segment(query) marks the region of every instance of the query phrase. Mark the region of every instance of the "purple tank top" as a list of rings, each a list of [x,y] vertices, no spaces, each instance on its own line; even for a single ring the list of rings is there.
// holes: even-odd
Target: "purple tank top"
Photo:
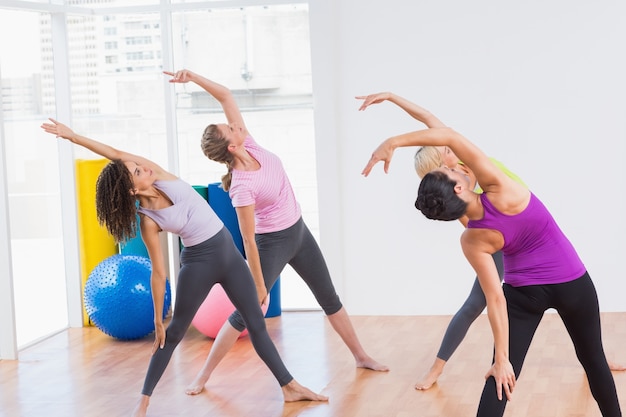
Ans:
[[[155,181],[154,186],[168,196],[174,205],[162,209],[154,210],[139,207],[138,211],[154,220],[162,230],[179,235],[184,246],[189,247],[203,242],[215,235],[223,228],[223,223],[203,197],[187,183],[179,178],[174,180],[161,180]]]
[[[515,287],[564,283],[577,279],[585,273],[586,269],[576,252],[573,246],[560,229],[551,215],[539,199],[531,193],[529,204],[522,212],[515,215],[506,215],[498,211],[491,203],[485,193],[480,196],[484,209],[484,217],[480,220],[469,220],[468,228],[494,229],[500,232],[504,238],[504,245],[502,249],[504,265],[504,282]]]

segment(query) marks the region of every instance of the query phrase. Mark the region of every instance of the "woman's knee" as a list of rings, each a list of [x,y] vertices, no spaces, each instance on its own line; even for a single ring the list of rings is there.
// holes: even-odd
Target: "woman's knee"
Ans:
[[[168,327],[166,331],[166,343],[174,343],[176,346],[182,340],[186,332],[188,326],[183,327],[173,322]]]
[[[239,311],[235,310],[229,317],[228,320],[231,326],[240,332],[244,331],[246,328],[246,324],[243,318],[239,312]]]
[[[484,310],[486,306],[486,301],[483,299],[468,299],[461,307],[457,313],[457,315],[463,316],[467,319],[472,320],[476,319]]]
[[[343,307],[343,306],[337,295],[336,299],[331,302],[325,303],[320,303],[320,305],[325,314],[328,316],[338,313]]]

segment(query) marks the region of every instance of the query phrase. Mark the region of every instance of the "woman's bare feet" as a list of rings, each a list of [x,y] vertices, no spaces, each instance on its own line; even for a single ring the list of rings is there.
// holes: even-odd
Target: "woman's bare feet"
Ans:
[[[202,392],[212,373],[236,342],[240,336],[241,332],[233,327],[227,320],[219,331],[208,355],[201,369],[196,375],[192,383],[186,387],[185,392],[188,395],[196,395]]]
[[[187,387],[184,392],[188,395],[197,395],[201,393],[204,389],[204,387],[210,377],[206,377],[200,372],[191,383]]]
[[[308,401],[328,401],[328,397],[315,393],[309,389],[301,385],[294,379],[287,384],[281,387],[283,392],[285,402]]]
[[[143,394],[134,409],[131,415],[133,417],[144,417],[146,416],[147,410],[149,403],[150,397]]]
[[[379,363],[372,358],[368,356],[362,360],[357,360],[357,366],[358,368],[362,368],[369,369],[375,371],[385,372],[389,371],[389,367],[385,365]]]
[[[437,381],[442,372],[446,363],[447,362],[439,358],[436,358],[428,373],[415,385],[415,390],[427,390],[433,386]]]
[[[349,349],[356,361],[357,368],[364,368],[376,371],[389,371],[388,367],[379,363],[369,356],[364,349],[361,344],[348,315],[346,310],[343,306],[338,312],[327,316],[330,323],[333,328],[339,335]]]

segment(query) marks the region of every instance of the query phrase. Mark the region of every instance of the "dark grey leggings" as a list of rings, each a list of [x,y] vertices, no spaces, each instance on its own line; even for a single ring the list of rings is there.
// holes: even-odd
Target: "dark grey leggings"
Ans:
[[[470,326],[482,312],[486,306],[486,299],[477,278],[476,278],[470,293],[468,297],[461,307],[453,317],[450,322],[447,329],[438,352],[437,357],[447,362],[463,340]],[[502,281],[504,272],[503,264],[502,253],[499,251],[492,255],[496,265],[501,282]]]
[[[288,384],[293,378],[287,370],[267,332],[263,315],[259,304],[255,286],[249,268],[233,241],[231,234],[224,227],[218,234],[200,244],[184,248],[181,254],[181,266],[176,287],[176,298],[172,319],[167,328],[165,345],[163,349],[158,349],[151,359],[143,387],[142,394],[150,396],[166,368],[174,350],[182,339],[198,309],[215,283],[220,283],[231,301],[242,314],[246,323],[252,343],[256,351],[272,372],[281,386]]]
[[[326,315],[334,314],[342,308],[342,304],[336,292],[325,261],[318,244],[306,225],[301,217],[293,226],[281,231],[256,235],[256,241],[259,253],[262,271],[268,293],[285,266],[289,264],[307,284]],[[242,332],[246,326],[237,310],[229,318],[230,325]]]
[[[574,345],[577,357],[585,371],[592,394],[600,409],[603,417],[621,417],[621,412],[613,377],[609,368],[602,345],[599,308],[595,287],[586,272],[582,277],[570,282],[560,284],[513,287],[507,284],[503,285],[507,304],[509,323],[509,358],[517,378],[520,374],[524,360],[533,337],[545,311],[550,308],[555,309],[560,316]],[[490,377],[485,384],[477,414],[480,417],[495,417],[504,415],[506,403],[506,395],[500,402],[497,397],[494,377]]]

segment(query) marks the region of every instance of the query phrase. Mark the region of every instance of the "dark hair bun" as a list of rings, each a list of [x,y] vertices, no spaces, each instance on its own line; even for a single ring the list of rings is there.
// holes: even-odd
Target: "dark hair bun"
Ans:
[[[439,219],[445,211],[445,203],[444,199],[439,196],[431,194],[426,195],[420,194],[417,198],[415,202],[415,207],[423,213],[427,218],[432,219]]]
[[[423,213],[429,219],[446,221],[457,220],[464,214],[467,208],[467,203],[457,196],[455,190],[456,183],[443,173],[437,171],[433,171],[424,176],[419,186],[417,198],[415,202],[415,207]]]

